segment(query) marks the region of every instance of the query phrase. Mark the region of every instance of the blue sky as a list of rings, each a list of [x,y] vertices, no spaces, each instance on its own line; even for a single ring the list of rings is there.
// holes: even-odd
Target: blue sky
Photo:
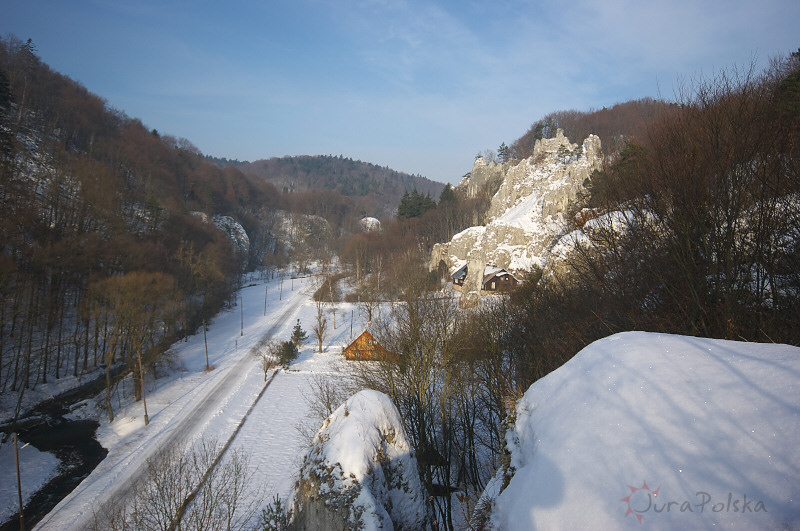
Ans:
[[[276,1],[70,0],[0,0],[0,33],[33,40],[42,59],[55,70],[78,81],[114,107],[164,133],[187,138],[206,154],[246,160],[298,154],[340,154],[445,182],[456,182],[471,168],[475,153],[514,141],[536,120],[554,110],[588,110],[646,96],[672,98],[679,83],[732,66],[746,66],[753,61],[762,69],[771,58],[800,48],[800,0],[675,0],[659,2],[644,0],[496,1]]]

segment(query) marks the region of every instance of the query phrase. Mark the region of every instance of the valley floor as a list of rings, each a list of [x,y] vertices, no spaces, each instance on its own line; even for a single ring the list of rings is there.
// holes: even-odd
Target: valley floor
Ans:
[[[287,341],[298,318],[306,331],[310,330],[316,319],[316,307],[311,299],[313,281],[307,279],[284,280],[282,290],[278,279],[254,284],[241,290],[240,305],[219,315],[209,326],[207,334],[209,363],[214,368],[207,372],[203,334],[199,333],[172,347],[175,368],[149,384],[146,397],[150,423],[145,427],[141,402],[122,402],[121,407],[115,405],[115,421],[109,424],[101,396],[87,402],[74,414],[81,418],[99,418],[98,440],[109,452],[105,460],[70,494],[38,524],[38,529],[86,529],[93,521],[95,513],[106,501],[123,496],[149,457],[167,445],[212,440],[221,446],[239,429],[228,450],[240,449],[246,453],[253,473],[251,499],[258,507],[265,507],[276,495],[285,500],[290,494],[295,475],[306,448],[306,441],[301,431],[314,433],[320,421],[309,417],[313,378],[341,378],[344,365],[340,349],[350,342],[351,333],[357,335],[364,325],[349,304],[337,304],[337,328],[333,330],[333,320],[326,309],[329,331],[323,354],[314,352],[316,345],[309,339],[289,369],[268,373],[268,387],[259,360],[252,351],[265,336]],[[27,447],[22,450],[21,474],[31,492],[55,470],[52,455]],[[16,484],[10,474],[4,474],[0,495],[1,516],[7,518],[17,510]],[[13,451],[3,445],[0,456],[4,470],[13,470]]]

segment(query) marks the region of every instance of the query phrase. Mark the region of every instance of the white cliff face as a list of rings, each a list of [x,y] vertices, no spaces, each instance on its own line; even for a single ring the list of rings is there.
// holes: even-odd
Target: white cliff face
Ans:
[[[216,215],[212,220],[215,226],[228,236],[231,241],[237,261],[240,265],[242,271],[246,270],[250,245],[250,240],[243,226],[230,216]]]
[[[462,289],[462,306],[473,306],[478,300],[484,266],[490,264],[512,271],[528,271],[534,266],[544,267],[548,257],[548,247],[561,232],[569,203],[583,190],[585,182],[602,163],[602,155],[599,137],[591,135],[580,145],[572,145],[560,129],[555,138],[537,140],[532,156],[515,164],[487,165],[483,159],[477,158],[472,174],[458,185],[469,194],[475,194],[483,184],[495,179],[503,179],[491,202],[486,226],[469,228],[454,236],[451,242],[435,245],[431,259],[431,267],[436,268],[442,259],[451,270],[468,263],[468,274]]]
[[[199,218],[205,223],[212,223],[230,239],[235,257],[239,265],[242,272],[246,270],[250,248],[250,240],[243,226],[230,216],[219,215],[211,217],[204,213],[195,211],[190,213]]]

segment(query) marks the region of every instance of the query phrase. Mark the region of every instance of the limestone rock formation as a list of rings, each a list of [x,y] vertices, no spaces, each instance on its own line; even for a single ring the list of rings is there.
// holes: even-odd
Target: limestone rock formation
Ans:
[[[591,134],[581,145],[571,144],[559,129],[555,138],[537,140],[531,157],[521,161],[501,164],[488,163],[480,157],[476,160],[472,172],[458,186],[469,195],[474,195],[487,183],[495,184],[497,191],[491,201],[486,225],[469,228],[454,236],[450,242],[434,245],[430,267],[434,270],[442,260],[452,271],[467,263],[468,269],[462,292],[461,304],[466,307],[474,306],[479,299],[484,268],[489,264],[515,272],[527,271],[535,266],[544,267],[548,254],[548,248],[562,230],[565,214],[570,202],[576,199],[594,170],[600,168],[602,161],[600,138]]]
[[[213,222],[215,226],[228,236],[231,241],[237,261],[244,272],[248,264],[248,259],[250,247],[250,240],[243,226],[233,218],[229,216],[218,215],[213,217]]]
[[[362,231],[362,232],[366,232],[381,231],[381,224],[379,220],[373,217],[364,217],[359,220],[359,225]]]
[[[416,530],[426,528],[425,494],[418,474],[416,459],[402,424],[398,410],[385,394],[372,390],[363,390],[351,397],[327,419],[316,435],[304,460],[295,491],[295,516],[293,528],[300,530],[390,529]]]
[[[250,240],[243,226],[232,217],[220,215],[209,217],[206,213],[194,211],[190,213],[200,219],[205,223],[212,223],[230,239],[234,254],[242,272],[246,270],[248,263],[248,258],[250,250]]]

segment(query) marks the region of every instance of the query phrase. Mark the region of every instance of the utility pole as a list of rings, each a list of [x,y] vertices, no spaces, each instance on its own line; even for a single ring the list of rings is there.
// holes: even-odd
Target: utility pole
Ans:
[[[331,277],[328,278],[329,290],[330,302],[333,307],[334,329],[335,331],[336,329],[336,308],[334,304],[333,291],[333,281]]]
[[[20,531],[24,531],[25,530],[23,509],[23,505],[21,489],[21,480],[19,462],[18,447],[18,443],[17,432],[15,431],[13,435],[14,445],[14,449],[16,469],[17,481],[18,493],[19,511],[20,527]]]
[[[265,297],[264,312],[264,316],[266,316],[267,304],[268,289],[268,285],[265,285]]]
[[[205,320],[203,320],[202,324],[204,335],[205,352],[206,358],[206,368],[207,372],[209,370],[209,366],[208,349],[207,343],[206,328],[206,324]]]
[[[141,351],[138,355],[138,361],[140,374],[141,384],[141,392],[142,400],[144,411],[144,422],[145,426],[149,425],[149,417],[147,412],[146,401],[145,376],[143,370],[142,353],[141,355]]]
[[[243,336],[243,299],[241,295],[240,298],[240,311],[241,327],[240,336]]]

